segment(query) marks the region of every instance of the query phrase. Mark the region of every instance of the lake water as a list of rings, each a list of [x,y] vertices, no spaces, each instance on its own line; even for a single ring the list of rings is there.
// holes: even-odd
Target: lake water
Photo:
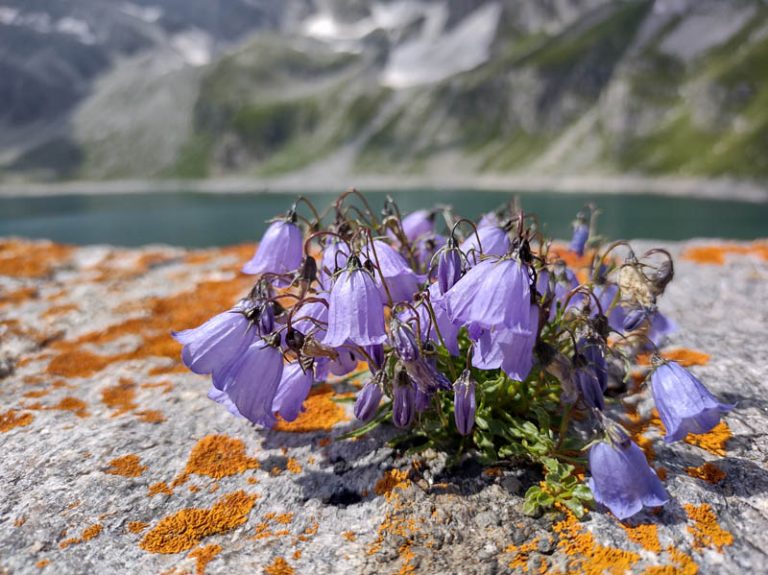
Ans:
[[[266,226],[265,221],[289,208],[295,196],[275,194],[156,193],[158,194],[88,195],[0,199],[0,237],[13,235],[76,244],[106,243],[125,246],[159,243],[191,247],[217,246],[257,240]],[[524,209],[537,214],[551,237],[565,238],[570,236],[571,222],[578,211],[588,202],[595,202],[602,212],[599,222],[599,232],[609,238],[678,240],[700,237],[715,237],[747,240],[768,236],[768,204],[642,195],[568,194],[534,192],[517,194]],[[436,203],[450,204],[462,215],[474,218],[509,201],[513,194],[498,192],[424,191],[397,191],[391,194],[403,211],[432,206]],[[314,193],[309,196],[319,209],[329,206],[337,194]],[[376,211],[382,207],[385,194],[371,193],[366,195]]]

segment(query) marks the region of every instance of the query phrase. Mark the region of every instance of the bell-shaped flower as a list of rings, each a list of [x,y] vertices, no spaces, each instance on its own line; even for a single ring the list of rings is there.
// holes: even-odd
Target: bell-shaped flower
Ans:
[[[250,421],[271,428],[276,421],[273,413],[272,406],[283,372],[283,357],[279,348],[259,338],[246,349],[232,364],[222,377],[220,387],[229,397],[241,415]]]
[[[435,213],[425,210],[417,210],[412,212],[402,219],[402,228],[405,235],[409,241],[413,241],[424,235],[429,234],[434,230]]]
[[[416,412],[415,407],[415,388],[412,384],[407,386],[399,386],[394,389],[393,408],[393,422],[396,427],[403,429],[410,427]]]
[[[472,233],[460,244],[459,249],[468,256],[468,261],[474,263],[478,258],[470,256],[470,252],[475,252],[478,254],[500,256],[506,255],[510,247],[510,242],[507,232],[501,227],[494,225],[490,225],[477,228],[477,233]],[[480,245],[478,245],[478,237],[479,235]]]
[[[524,381],[528,376],[533,365],[533,352],[536,339],[536,327],[530,329],[516,328],[495,328],[491,330],[482,330],[479,336],[475,339],[472,365],[480,369],[489,370],[501,368],[510,378],[516,381]],[[537,326],[539,313],[538,307],[531,305],[532,326]]]
[[[357,258],[351,257],[350,264],[338,277],[330,293],[328,315],[328,329],[322,344],[331,347],[339,347],[348,341],[361,346],[365,346],[383,343],[387,340],[384,318],[384,307],[379,290],[369,272],[360,267]]]
[[[242,267],[242,272],[248,274],[261,274],[265,273],[284,274],[290,273],[296,270],[302,262],[303,256],[303,236],[300,228],[290,220],[279,219],[269,226],[257,248],[255,255]]]
[[[589,227],[586,222],[580,220],[575,224],[571,241],[569,245],[569,250],[575,253],[579,256],[583,256],[586,244],[589,237]]]
[[[378,266],[378,270],[376,274],[376,281],[379,286],[383,299],[387,299],[387,292],[394,302],[410,301],[419,289],[419,284],[424,282],[425,277],[415,273],[406,260],[400,253],[388,244],[380,240],[374,240],[372,249],[368,246],[363,250],[363,254],[374,264]],[[382,283],[382,279],[387,285],[386,290]]]
[[[304,401],[307,397],[313,383],[313,373],[311,368],[304,371],[298,361],[284,366],[281,379],[278,386],[276,394],[272,402],[272,412],[278,412],[285,421],[294,421],[302,410],[302,406]]]
[[[226,392],[218,389],[212,385],[207,393],[207,397],[213,401],[223,406],[233,415],[239,418],[243,418],[239,411]]]
[[[735,406],[719,402],[697,378],[676,362],[669,362],[660,365],[655,369],[651,377],[651,389],[655,404],[666,430],[665,441],[672,442],[684,439],[689,433],[700,434],[708,432],[720,422],[721,414],[730,410]]]
[[[586,362],[581,356],[577,356],[572,374],[572,379],[578,390],[585,404],[590,407],[600,409],[604,409],[604,401],[603,390],[595,372]]]
[[[440,294],[444,294],[459,281],[463,273],[463,268],[461,255],[457,248],[453,247],[453,242],[451,239],[446,248],[440,251],[437,258],[437,283]]]
[[[305,301],[293,310],[291,327],[305,335],[312,334],[319,339],[324,337],[328,316],[328,307],[324,294],[312,295],[312,301]]]
[[[349,249],[345,243],[337,240],[335,238],[327,244],[323,250],[320,262],[318,277],[322,286],[328,291],[332,285],[332,277],[338,270],[346,267],[349,254]]]
[[[447,240],[444,235],[436,234],[421,236],[413,245],[413,251],[415,254],[419,267],[417,271],[427,269],[436,253],[446,244]]]
[[[457,429],[461,435],[466,435],[470,434],[473,428],[475,419],[476,405],[475,390],[476,384],[469,370],[465,370],[459,378],[454,384],[454,417]]]
[[[448,312],[453,322],[463,325],[473,323],[484,329],[496,327],[531,329],[531,291],[529,271],[527,266],[514,259],[503,259],[494,262],[486,260],[469,270],[444,296]]]
[[[605,345],[595,338],[581,338],[578,344],[578,350],[586,362],[587,366],[592,369],[603,393],[607,390],[608,380],[608,373],[605,355]]]
[[[199,374],[214,374],[214,377],[226,370],[235,359],[252,343],[254,338],[258,335],[258,323],[254,325],[247,319],[246,314],[248,310],[246,303],[242,302],[231,310],[217,315],[207,321],[199,327],[172,333],[173,338],[183,345],[182,354],[182,362],[193,372]]]
[[[607,312],[609,325],[612,329],[622,333],[623,327],[627,315],[627,311],[617,299],[619,289],[617,285],[612,283],[606,283],[595,286],[593,293],[597,298],[604,313]],[[596,314],[599,310],[595,309],[592,314]]]
[[[441,298],[438,289],[437,284],[432,284],[429,289],[430,295],[430,301],[435,317],[434,322],[425,302],[417,307],[417,311],[421,330],[421,337],[422,341],[428,341],[441,342],[437,333],[438,329],[446,348],[452,355],[457,356],[460,354],[458,339],[460,326],[454,324],[448,314],[443,298]]]
[[[397,319],[393,319],[390,323],[390,343],[396,354],[400,359],[406,362],[416,360],[420,355],[418,342],[412,328],[407,324]]]
[[[434,392],[425,391],[416,386],[414,392],[414,407],[417,413],[422,413],[428,410],[431,406],[432,399],[434,395]]]
[[[404,362],[406,372],[414,384],[423,391],[428,392],[432,392],[439,389],[450,389],[450,381],[437,368],[435,360],[425,357],[420,357],[413,361]]]
[[[365,384],[361,390],[357,394],[354,406],[354,414],[357,419],[366,422],[373,418],[376,413],[382,398],[383,394],[381,387],[374,379]]]
[[[614,443],[601,442],[591,446],[589,454],[589,466],[591,474],[588,484],[597,502],[605,506],[619,519],[623,520],[639,512],[645,507],[655,507],[663,505],[668,501],[669,497],[661,482],[650,467],[642,450],[633,442],[627,438],[623,441]]]

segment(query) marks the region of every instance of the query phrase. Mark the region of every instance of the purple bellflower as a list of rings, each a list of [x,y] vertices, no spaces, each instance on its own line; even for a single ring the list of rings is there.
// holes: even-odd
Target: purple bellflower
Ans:
[[[569,250],[575,253],[579,256],[583,256],[586,244],[589,237],[589,227],[582,217],[579,217],[575,224],[571,241],[569,245]]]
[[[587,364],[587,360],[581,355],[577,355],[574,361],[574,368],[572,374],[573,382],[576,386],[585,404],[590,407],[604,410],[604,402],[603,389],[597,376],[596,372],[591,366]]]
[[[437,284],[439,288],[440,294],[444,294],[460,280],[463,270],[461,254],[454,244],[453,239],[450,239],[445,248],[440,251],[437,258]]]
[[[357,394],[354,409],[354,414],[357,419],[366,422],[372,419],[376,413],[383,395],[381,387],[374,379],[365,384],[361,390]]]
[[[413,249],[418,263],[421,269],[425,269],[429,267],[430,263],[437,252],[446,245],[447,240],[444,235],[436,234],[429,234],[431,235],[421,236],[413,245]]]
[[[415,413],[415,387],[411,382],[406,371],[402,365],[396,365],[393,386],[393,412],[392,416],[394,425],[399,428],[408,428],[412,423]]]
[[[421,236],[433,233],[435,214],[426,210],[416,210],[402,219],[402,228],[404,233],[408,240],[412,242]]]
[[[182,354],[182,362],[193,372],[199,374],[213,374],[215,379],[217,375],[225,371],[231,364],[249,345],[259,333],[259,323],[252,324],[246,316],[248,309],[245,303],[241,302],[231,310],[217,315],[210,319],[199,327],[178,332],[171,332],[174,339],[183,345]]]
[[[420,355],[418,342],[412,328],[407,324],[397,319],[393,319],[390,323],[390,335],[391,345],[398,357],[406,362],[414,361],[418,359]]]
[[[444,341],[446,349],[453,355],[456,356],[460,355],[458,340],[460,326],[452,322],[448,314],[444,300],[439,293],[436,282],[429,287],[430,299],[436,322],[432,320],[426,303],[421,304],[417,309],[420,323],[422,341],[426,341],[431,340],[437,342],[441,341],[436,334],[438,329]]]
[[[279,347],[259,338],[246,349],[232,364],[221,378],[221,390],[227,394],[241,415],[250,421],[271,428],[276,421],[271,407],[283,374],[283,358]]]
[[[529,271],[526,265],[512,259],[504,259],[493,262],[487,260],[474,267],[445,294],[448,312],[453,321],[465,325],[473,323],[482,328],[489,329],[496,327],[531,329],[531,291]]]
[[[668,501],[669,497],[660,480],[648,464],[643,451],[632,441],[620,432],[623,437],[618,441],[597,443],[590,448],[589,457],[590,478],[588,484],[597,502],[607,507],[621,521],[641,511],[645,507],[655,507],[663,505]]]
[[[333,282],[333,276],[338,269],[342,269],[346,266],[349,255],[349,249],[345,243],[333,239],[323,249],[318,276],[320,282],[326,289],[330,289]]]
[[[476,407],[475,388],[476,384],[469,370],[465,370],[454,384],[454,417],[457,428],[461,435],[467,435],[471,433],[474,425]]]
[[[303,258],[303,236],[299,227],[291,221],[286,219],[279,219],[269,226],[257,248],[255,255],[242,267],[242,272],[248,274],[260,274],[267,273],[284,274],[292,272],[300,266]]]
[[[350,257],[348,267],[339,275],[330,293],[328,315],[328,329],[322,344],[331,347],[339,347],[348,341],[361,346],[365,346],[383,343],[387,340],[384,322],[384,307],[379,290],[369,272],[360,267],[359,260],[355,257]]]
[[[531,306],[532,324],[532,329],[524,329],[520,327],[483,330],[475,340],[472,366],[485,370],[501,368],[510,378],[516,381],[524,381],[528,376],[533,366],[533,350],[536,340],[536,328],[538,324],[539,309],[535,306]]]
[[[376,281],[380,288],[383,300],[387,298],[387,292],[381,283],[382,279],[386,282],[389,293],[394,303],[411,300],[419,288],[419,284],[424,282],[425,277],[415,273],[409,266],[405,258],[396,250],[388,244],[380,240],[373,240],[374,249],[367,248],[363,250],[363,254],[375,265],[378,261],[379,271],[376,275]]]
[[[223,406],[233,415],[239,418],[243,418],[235,405],[230,398],[228,394],[212,385],[209,389],[207,397],[213,401]]]
[[[486,255],[504,256],[509,251],[510,243],[507,232],[503,228],[493,225],[478,227],[477,234],[473,233],[466,238],[458,248],[465,254],[469,256],[472,251]],[[470,262],[476,261],[476,258],[469,257]],[[480,246],[478,246],[478,235],[480,240]],[[479,248],[482,247],[482,252]]]
[[[272,412],[279,412],[280,416],[286,421],[294,421],[302,410],[302,406],[310,391],[313,381],[313,375],[311,367],[305,372],[299,362],[294,362],[284,366],[281,379],[278,386],[276,394],[272,402]]]
[[[730,410],[735,406],[720,403],[697,378],[677,363],[671,361],[660,365],[654,371],[651,378],[652,395],[661,419],[666,429],[665,442],[672,442],[684,439],[689,433],[700,434],[708,432],[719,423],[721,414]]]

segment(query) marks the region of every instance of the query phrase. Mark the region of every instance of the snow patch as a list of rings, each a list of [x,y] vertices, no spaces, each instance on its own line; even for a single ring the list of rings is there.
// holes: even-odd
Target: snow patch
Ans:
[[[126,3],[121,6],[120,10],[125,14],[141,20],[148,23],[155,23],[162,17],[164,13],[162,8],[155,6],[142,6]]]
[[[171,44],[184,60],[188,64],[192,66],[202,66],[210,63],[212,55],[212,40],[210,36],[201,30],[197,29],[192,29],[176,35],[172,37]]]
[[[448,15],[446,7],[441,4],[433,4],[425,15],[426,20],[420,35],[396,48],[391,55],[382,76],[382,84],[397,89],[437,82],[461,72],[470,70],[488,61],[491,45],[495,35],[501,13],[501,4],[491,3],[478,8],[453,29],[446,32],[445,27]]]

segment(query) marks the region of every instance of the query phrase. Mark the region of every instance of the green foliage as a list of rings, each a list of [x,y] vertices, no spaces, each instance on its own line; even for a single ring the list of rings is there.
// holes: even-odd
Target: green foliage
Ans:
[[[200,135],[192,138],[182,147],[177,160],[170,172],[171,176],[182,178],[206,178],[209,174],[209,165],[211,149],[211,142],[210,138]]]
[[[523,509],[524,513],[534,515],[546,510],[566,508],[577,517],[581,518],[594,503],[594,499],[590,489],[574,475],[575,469],[573,465],[560,462],[556,459],[547,457],[542,460],[545,471],[544,481],[538,486],[531,486],[526,493]]]

